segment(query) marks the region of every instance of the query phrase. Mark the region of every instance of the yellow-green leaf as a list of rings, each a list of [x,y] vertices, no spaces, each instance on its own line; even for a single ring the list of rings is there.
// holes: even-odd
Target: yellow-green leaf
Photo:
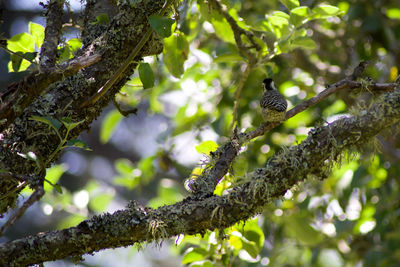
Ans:
[[[195,148],[198,153],[200,153],[208,155],[211,153],[209,152],[213,152],[218,148],[218,144],[213,141],[205,141],[203,142],[197,146]]]

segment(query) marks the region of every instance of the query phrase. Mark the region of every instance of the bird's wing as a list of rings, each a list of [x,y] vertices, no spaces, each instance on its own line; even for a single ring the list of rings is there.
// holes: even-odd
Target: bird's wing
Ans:
[[[282,112],[286,110],[287,108],[287,102],[285,98],[279,92],[275,92],[274,91],[270,92],[266,92],[263,96],[260,102],[260,106],[263,108],[267,108]]]

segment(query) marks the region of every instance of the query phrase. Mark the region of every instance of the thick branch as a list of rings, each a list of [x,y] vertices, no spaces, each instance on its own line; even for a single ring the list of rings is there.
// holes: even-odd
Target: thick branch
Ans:
[[[59,66],[48,68],[43,72],[36,72],[32,73],[19,82],[11,84],[6,91],[1,95],[0,116],[0,132],[6,129],[17,117],[21,115],[26,107],[30,104],[51,84],[58,81],[75,74],[80,70],[97,62],[101,59],[101,56],[97,54],[87,55],[78,57],[63,63]]]
[[[225,196],[212,196],[201,198],[190,197],[173,205],[160,207],[156,210],[148,209],[139,207],[133,203],[125,210],[94,217],[74,227],[60,231],[49,232],[13,241],[0,245],[0,264],[12,266],[25,265],[64,258],[68,256],[78,256],[104,249],[125,246],[140,242],[148,242],[162,239],[181,234],[189,234],[202,233],[206,230],[210,230],[227,227],[241,220],[245,220],[261,211],[264,205],[281,196],[295,184],[305,179],[310,175],[314,175],[324,178],[330,168],[345,150],[353,152],[362,147],[380,132],[394,124],[400,120],[400,91],[396,90],[387,94],[376,104],[362,115],[340,119],[326,126],[318,127],[310,131],[308,136],[300,145],[292,147],[273,157],[268,161],[265,168],[258,169],[248,175],[248,179]]]
[[[57,133],[42,122],[32,119],[33,115],[55,119],[67,117],[73,122],[83,122],[67,135],[67,141],[76,138],[83,131],[89,128],[91,123],[108,104],[130,76],[142,57],[160,53],[162,49],[161,38],[154,33],[119,78],[102,98],[90,107],[80,108],[80,104],[91,96],[112,77],[145,33],[144,29],[149,28],[148,17],[160,11],[165,4],[165,0],[154,0],[152,1],[137,1],[134,5],[127,2],[120,2],[116,13],[108,24],[95,23],[89,18],[85,17],[86,25],[90,25],[90,31],[83,31],[83,48],[78,55],[100,55],[94,62],[96,62],[70,76],[48,85],[42,90],[47,93],[38,95],[28,106],[20,104],[26,100],[15,101],[12,106],[2,106],[5,116],[6,110],[14,110],[4,118],[15,118],[6,121],[0,120],[3,125],[0,142],[0,169],[17,175],[22,174],[34,174],[38,172],[36,162],[20,156],[30,152],[34,153],[39,160],[50,163],[57,160],[59,153],[56,153],[54,158],[47,160],[48,155],[52,155],[60,143],[59,135],[64,138],[67,132],[66,128],[62,126]],[[17,85],[3,95],[3,102],[10,104],[9,99],[17,97],[16,91],[28,92],[36,80],[33,75],[28,80],[22,83],[22,87]],[[8,192],[14,192],[19,182],[12,179],[0,179],[0,195],[4,195]],[[14,206],[18,194],[7,195],[7,199],[0,202],[0,214],[6,212],[9,208]],[[88,0],[87,5],[93,6],[96,1]],[[180,0],[173,0],[174,5]],[[5,130],[4,125],[10,125]]]

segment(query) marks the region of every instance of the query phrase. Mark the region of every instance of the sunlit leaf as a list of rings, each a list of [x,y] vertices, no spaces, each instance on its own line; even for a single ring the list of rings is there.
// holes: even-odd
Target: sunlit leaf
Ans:
[[[281,2],[286,6],[288,10],[292,10],[294,8],[298,7],[300,4],[298,0],[280,0],[280,2]]]
[[[108,24],[109,22],[109,18],[107,14],[108,13],[101,13],[96,17],[96,21],[92,23],[95,24]]]
[[[105,211],[105,210],[109,204],[113,199],[114,198],[114,194],[106,193],[101,193],[103,194],[98,194],[90,198],[89,206],[93,211],[97,212],[101,212]]]
[[[227,53],[217,56],[214,60],[214,62],[218,63],[227,62],[242,62],[244,58],[237,53]]]
[[[205,249],[199,248],[195,248],[193,249],[189,249],[189,251],[185,253],[182,260],[182,264],[186,264],[198,261],[205,259],[208,253]]]
[[[212,152],[214,151],[218,148],[218,144],[213,141],[205,141],[200,144],[196,146],[195,145],[196,152],[204,154],[209,155],[211,151]]]
[[[321,19],[333,16],[340,15],[341,13],[340,9],[339,8],[335,6],[322,4],[312,9],[313,14],[312,18],[315,19]]]
[[[34,52],[35,40],[33,36],[27,33],[21,33],[16,35],[15,35],[8,40],[7,44],[7,48],[12,51],[15,52],[19,51],[24,52]]]
[[[163,54],[164,62],[167,68],[172,75],[178,78],[182,75],[184,71],[184,67],[183,65],[188,56],[189,49],[189,45],[184,35],[182,34],[174,34],[170,37],[164,39],[164,49]]]
[[[292,9],[290,12],[290,22],[296,26],[296,27],[299,26],[308,21],[308,17],[311,13],[310,9],[306,6],[302,6]]]
[[[100,131],[100,140],[103,144],[108,142],[117,127],[121,121],[123,117],[119,111],[115,109],[111,111],[105,116],[105,117],[102,123]]]
[[[29,22],[29,31],[31,35],[35,40],[35,45],[36,43],[37,48],[39,48],[42,46],[44,39],[44,27],[41,25],[33,22]]]
[[[386,15],[391,19],[400,19],[400,9],[398,8],[390,8],[386,10]]]
[[[317,47],[315,42],[309,37],[305,36],[303,37],[299,37],[295,39],[291,42],[291,49],[297,48],[310,49],[314,49]]]

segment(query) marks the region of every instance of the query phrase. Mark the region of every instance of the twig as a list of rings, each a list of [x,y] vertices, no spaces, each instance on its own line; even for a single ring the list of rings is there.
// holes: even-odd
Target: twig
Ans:
[[[248,77],[253,66],[249,64],[246,64],[245,69],[245,70],[241,76],[236,90],[234,96],[233,116],[233,118],[230,127],[230,131],[228,132],[232,132],[234,126],[238,119],[237,117],[237,113],[238,105],[240,100],[241,94],[241,92],[246,81]]]
[[[45,33],[44,41],[40,53],[40,67],[42,71],[54,67],[56,62],[57,56],[57,47],[60,39],[62,26],[62,16],[63,12],[64,0],[51,0],[48,5]]]
[[[227,172],[231,163],[236,156],[240,148],[244,143],[264,134],[268,131],[274,128],[280,124],[280,122],[273,122],[265,123],[263,122],[260,127],[252,131],[239,134],[238,137],[232,137],[230,141],[219,147],[216,152],[213,153],[213,165],[210,169],[203,171],[203,174],[194,181],[190,186],[195,194],[204,195],[209,195],[213,193],[215,187],[219,181]],[[357,88],[361,87],[361,82],[357,82],[350,80],[348,77],[330,86],[316,96],[313,97],[294,107],[286,113],[286,120],[292,117],[310,107],[320,102],[330,95],[344,88]],[[375,84],[372,86],[380,89],[387,88],[394,88],[399,85],[394,83],[395,84]],[[360,64],[353,73],[351,77],[356,79],[361,74],[359,66],[365,64],[361,63]],[[355,72],[358,76],[354,75]]]
[[[85,55],[72,59],[52,68],[48,69],[44,72],[33,72],[17,83],[12,83],[0,96],[0,133],[13,122],[16,117],[20,116],[28,105],[52,83],[59,81],[66,77],[70,76],[76,73],[80,70],[93,64],[99,61],[102,57],[98,54],[91,55]]]
[[[226,6],[220,3],[220,0],[207,0],[218,12],[224,16],[228,23],[229,23],[234,35],[235,41],[238,47],[241,54],[247,58],[250,64],[255,64],[257,61],[257,57],[249,50],[254,47],[257,51],[261,49],[254,39],[254,35],[253,32],[247,31],[240,27],[238,25],[235,20],[228,12]],[[242,43],[241,34],[247,37],[252,46],[248,47]]]
[[[0,229],[0,236],[1,236],[5,229],[9,227],[15,223],[25,212],[27,208],[28,208],[32,205],[37,201],[41,199],[44,194],[44,190],[42,186],[39,186],[24,203],[7,221]]]
[[[127,117],[130,115],[128,114],[133,114],[137,115],[138,108],[135,108],[137,107],[131,109],[125,110],[124,111],[118,102],[115,98],[114,96],[113,101],[113,102],[118,111],[125,117]]]
[[[7,48],[6,44],[4,45],[0,45],[1,49],[2,48],[9,53],[19,57],[25,60],[26,60],[32,64],[37,65],[38,65],[38,64],[30,59],[26,58],[23,54],[20,54],[16,52],[12,51]],[[36,51],[35,53],[37,53]]]

